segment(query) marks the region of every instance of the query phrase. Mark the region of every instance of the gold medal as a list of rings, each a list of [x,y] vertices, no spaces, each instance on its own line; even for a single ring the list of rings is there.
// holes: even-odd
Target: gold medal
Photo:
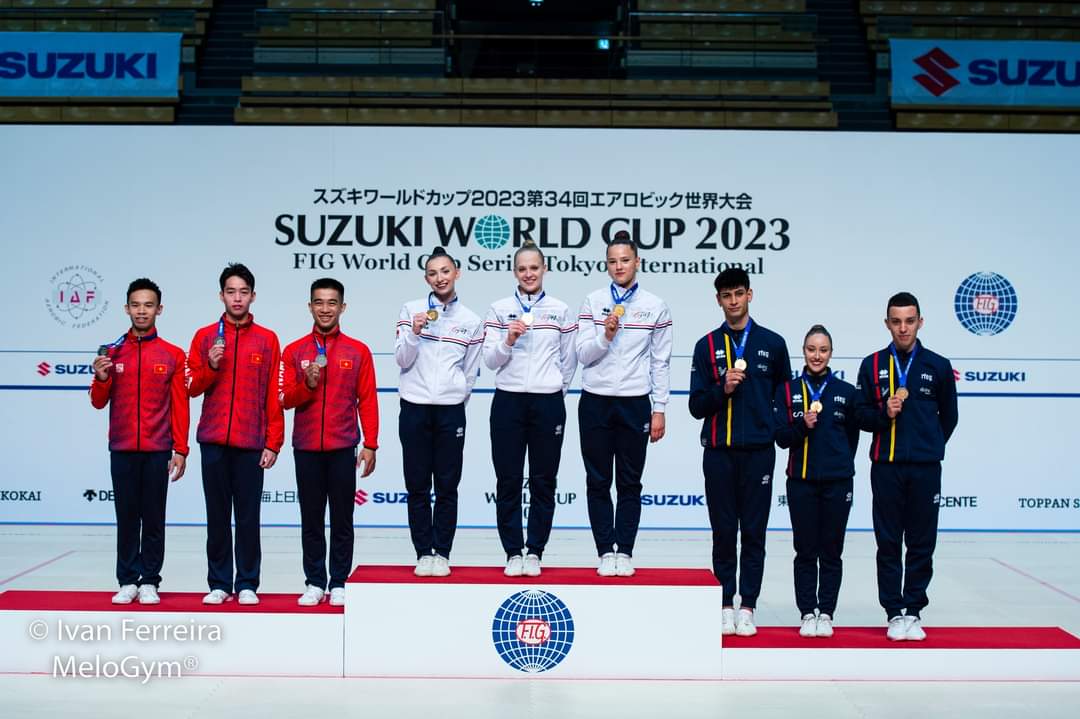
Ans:
[[[625,313],[625,307],[621,304],[616,304],[611,313],[616,317],[621,318]]]
[[[746,360],[742,358],[738,358],[734,363],[733,368],[740,371],[745,371],[748,367]]]
[[[902,401],[906,400],[909,396],[909,392],[906,387],[900,387],[894,392],[894,396],[898,398]]]
[[[532,325],[534,321],[534,316],[531,311],[529,312],[524,312],[519,318],[522,323],[528,327]]]
[[[810,405],[810,411],[816,413],[820,413],[823,409],[823,405],[820,401],[814,400]]]
[[[432,308],[427,311],[426,315],[429,321],[437,321],[439,317],[438,311]]]

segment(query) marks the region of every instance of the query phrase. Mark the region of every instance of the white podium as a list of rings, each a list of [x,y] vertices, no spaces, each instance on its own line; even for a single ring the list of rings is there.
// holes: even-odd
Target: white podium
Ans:
[[[591,568],[545,568],[541,577],[506,578],[499,567],[455,567],[447,578],[416,578],[411,566],[358,567],[346,585],[345,676],[362,677],[486,677],[721,679],[720,587],[708,570],[640,569],[632,578],[602,578]]]

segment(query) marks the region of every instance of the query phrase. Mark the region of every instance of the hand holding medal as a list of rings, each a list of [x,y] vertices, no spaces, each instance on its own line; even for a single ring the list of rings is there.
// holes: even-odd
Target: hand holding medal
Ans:
[[[902,411],[903,405],[910,393],[906,386],[911,367],[918,350],[918,345],[913,345],[906,364],[902,366],[894,344],[889,344],[896,373],[897,387],[893,389],[886,406],[888,416],[893,419]]]
[[[511,319],[508,323],[506,344],[511,347],[515,345],[516,341],[528,330],[528,326],[531,325],[531,320],[527,322],[522,315],[522,317]],[[532,317],[530,312],[530,318]]]
[[[214,370],[218,369],[221,361],[224,356],[226,343],[225,336],[225,323],[223,318],[219,320],[217,334],[208,353],[208,361],[210,365]]]
[[[112,350],[122,345],[127,336],[126,332],[112,343],[100,345],[97,351],[97,356],[92,364],[94,371],[95,377],[98,381],[103,382],[107,381],[111,370],[114,365],[111,356]]]
[[[748,363],[744,357],[748,339],[752,325],[752,321],[747,317],[747,324],[743,330],[742,335],[738,343],[735,343],[733,348],[736,359],[725,374],[725,394],[732,394],[746,377],[746,371],[748,367]]]

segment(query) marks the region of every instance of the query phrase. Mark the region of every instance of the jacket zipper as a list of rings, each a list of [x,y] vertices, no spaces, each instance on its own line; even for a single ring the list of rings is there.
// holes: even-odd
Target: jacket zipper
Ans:
[[[235,324],[234,356],[231,391],[230,396],[229,419],[228,418],[225,446],[229,446],[229,442],[231,434],[231,425],[233,416],[236,388],[236,382],[239,352],[239,324]]]

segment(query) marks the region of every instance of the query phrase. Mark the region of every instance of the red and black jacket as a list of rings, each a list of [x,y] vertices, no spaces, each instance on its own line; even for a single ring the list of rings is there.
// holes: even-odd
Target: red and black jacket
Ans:
[[[363,429],[363,447],[377,450],[379,421],[376,382],[371,352],[365,344],[343,334],[337,327],[326,336],[316,330],[288,345],[282,355],[283,364],[281,398],[285,409],[296,409],[293,427],[293,447],[305,451],[328,451],[358,446],[362,437],[359,429]],[[328,364],[321,370],[317,389],[311,390],[305,382],[305,369],[315,360],[318,353],[316,337],[325,350]]]
[[[284,438],[284,419],[278,396],[280,368],[280,346],[276,335],[268,329],[254,323],[252,314],[239,324],[223,316],[224,325],[225,353],[216,371],[208,364],[208,354],[219,332],[219,321],[198,330],[193,339],[187,360],[188,372],[188,395],[194,397],[205,394],[197,434],[198,442],[251,450],[268,449],[276,453],[280,451]]]
[[[101,383],[95,376],[90,388],[91,403],[97,410],[109,405],[109,448],[113,451],[134,451],[151,452],[172,450],[181,455],[188,455],[189,402],[185,386],[185,358],[182,349],[159,338],[155,331],[140,337],[129,330],[121,344],[112,348],[109,353],[114,365],[107,380]]]

